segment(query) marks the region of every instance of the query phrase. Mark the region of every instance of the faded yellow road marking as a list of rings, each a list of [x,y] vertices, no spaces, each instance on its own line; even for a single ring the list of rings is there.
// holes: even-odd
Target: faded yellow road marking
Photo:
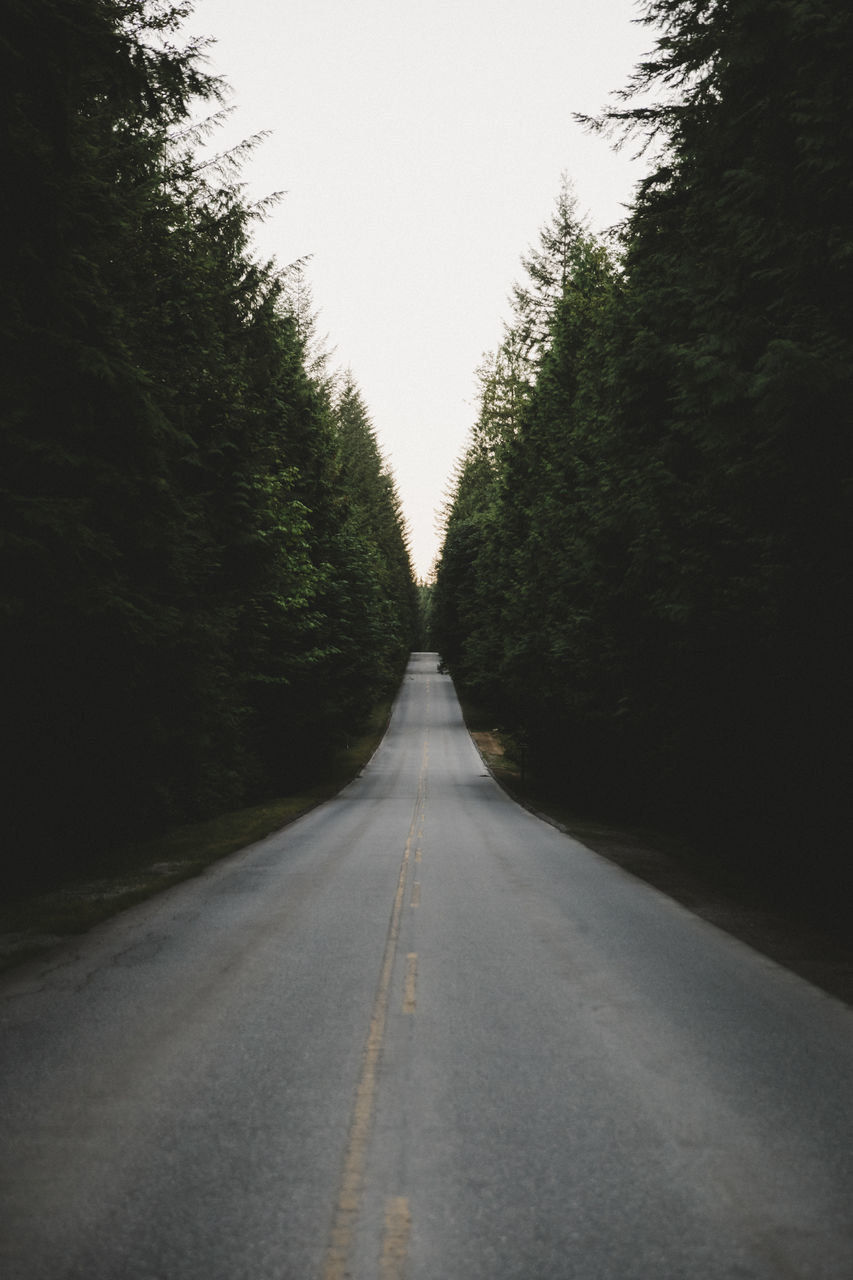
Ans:
[[[361,1202],[369,1139],[373,1116],[379,1065],[390,998],[391,979],[399,936],[406,885],[415,833],[422,818],[426,792],[427,750],[425,743],[414,813],[404,849],[374,1003],[353,1108],[333,1221],[321,1280],[345,1280],[349,1272],[349,1261]],[[404,1012],[414,1012],[415,971],[411,962],[418,958],[410,954],[407,967]],[[411,1008],[406,1007],[411,995]],[[398,1272],[388,1272],[390,1278]]]
[[[404,988],[403,1013],[414,1013],[416,1004],[417,953],[408,953]]]
[[[411,908],[417,908],[420,904],[420,899],[421,883],[416,881],[413,885],[412,893],[410,901]]]
[[[405,1197],[392,1197],[386,1203],[384,1236],[380,1264],[380,1280],[402,1280],[407,1256],[409,1239],[411,1228],[411,1217],[408,1201]]]

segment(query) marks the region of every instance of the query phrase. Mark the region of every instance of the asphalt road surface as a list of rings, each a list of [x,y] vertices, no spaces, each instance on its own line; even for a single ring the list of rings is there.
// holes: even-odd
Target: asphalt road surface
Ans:
[[[290,827],[3,980],[0,1088],[0,1274],[7,1280],[344,1280],[687,1280],[853,1278],[853,1011],[702,921],[513,804],[489,778],[464,728],[454,692],[430,653],[413,655],[386,739],[362,775],[338,797]]]

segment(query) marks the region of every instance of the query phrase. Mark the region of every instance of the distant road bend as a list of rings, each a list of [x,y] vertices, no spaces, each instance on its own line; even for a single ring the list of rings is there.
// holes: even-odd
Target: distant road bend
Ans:
[[[2,1057],[0,1064],[0,1273],[7,1280],[715,1280],[849,1280],[853,1275],[853,1012],[515,806],[491,780],[465,730],[451,682],[437,671],[435,654],[417,653],[411,660],[386,739],[362,775],[338,797],[289,827],[0,982]]]

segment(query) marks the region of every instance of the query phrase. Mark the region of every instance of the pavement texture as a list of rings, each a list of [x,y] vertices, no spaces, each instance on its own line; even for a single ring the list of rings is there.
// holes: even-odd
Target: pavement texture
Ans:
[[[490,778],[463,725],[451,681],[438,673],[434,654],[413,656],[385,740],[361,776],[336,798],[289,827],[0,981],[0,1273],[9,1280],[266,1280],[344,1280],[680,1280],[684,1277],[849,1280],[853,1266],[853,1010],[514,804]]]

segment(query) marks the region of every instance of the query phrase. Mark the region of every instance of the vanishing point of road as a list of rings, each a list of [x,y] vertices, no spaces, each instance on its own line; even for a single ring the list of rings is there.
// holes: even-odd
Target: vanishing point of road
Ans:
[[[11,974],[0,983],[0,1273],[7,1280],[783,1280],[849,1280],[853,1275],[853,1010],[699,919],[515,805],[491,780],[465,730],[451,682],[437,671],[435,654],[413,654],[385,741],[359,778],[334,799],[282,831]]]

